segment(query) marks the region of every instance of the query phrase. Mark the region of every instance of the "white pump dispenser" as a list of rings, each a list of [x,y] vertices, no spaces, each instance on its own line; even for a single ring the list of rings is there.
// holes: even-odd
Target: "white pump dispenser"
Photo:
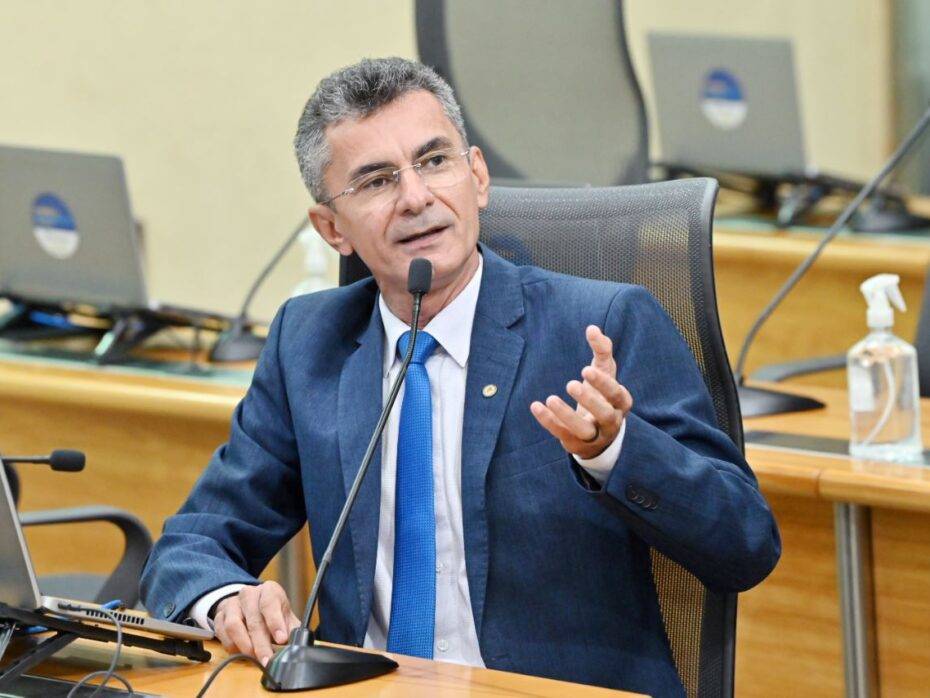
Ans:
[[[900,277],[895,274],[880,274],[866,280],[859,286],[868,303],[867,322],[869,329],[891,328],[894,323],[894,314],[889,301],[902,312],[906,312],[906,306],[899,287]]]
[[[919,463],[922,456],[916,351],[913,346],[890,332],[894,322],[893,305],[902,311],[907,310],[899,288],[899,276],[894,274],[879,274],[861,283],[860,288],[868,304],[867,321],[870,333],[850,350],[847,356],[848,384],[851,426],[850,453],[855,457]]]

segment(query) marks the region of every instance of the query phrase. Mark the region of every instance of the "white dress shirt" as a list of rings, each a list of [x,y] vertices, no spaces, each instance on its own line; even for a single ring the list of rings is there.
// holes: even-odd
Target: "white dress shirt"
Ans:
[[[434,510],[436,521],[436,594],[434,644],[434,659],[483,667],[471,606],[465,560],[461,491],[462,436],[467,369],[472,328],[484,264],[479,258],[479,266],[474,276],[456,298],[436,315],[424,329],[436,340],[438,345],[425,364],[430,383],[433,423]],[[400,416],[404,390],[401,386],[396,404],[388,419],[382,440],[380,516],[372,608],[364,643],[365,647],[386,648],[390,617],[393,570],[396,461]],[[379,306],[385,332],[383,402],[402,363],[396,348],[400,336],[410,328],[391,312],[383,298],[379,296]],[[619,456],[626,423],[617,437],[603,453],[592,459],[575,458],[599,483],[605,482]],[[243,584],[222,587],[201,597],[192,607],[191,616],[202,627],[211,628],[207,613],[215,602],[238,591]]]

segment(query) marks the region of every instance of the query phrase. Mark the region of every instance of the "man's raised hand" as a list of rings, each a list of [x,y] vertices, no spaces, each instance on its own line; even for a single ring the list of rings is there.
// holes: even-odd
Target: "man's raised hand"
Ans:
[[[539,423],[561,442],[565,450],[586,460],[599,455],[614,441],[633,402],[631,395],[616,379],[617,367],[613,355],[612,341],[596,325],[589,325],[585,333],[593,354],[592,362],[581,371],[582,381],[572,380],[567,383],[566,391],[578,404],[573,410],[560,396],[550,395],[544,402],[534,401],[530,406],[530,410]]]

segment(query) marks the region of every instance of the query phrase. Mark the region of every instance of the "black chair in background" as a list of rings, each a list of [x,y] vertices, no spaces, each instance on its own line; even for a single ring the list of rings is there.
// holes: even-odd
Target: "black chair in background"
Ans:
[[[621,0],[586,0],[582,2],[539,2],[535,0],[416,0],[417,43],[421,60],[435,69],[454,87],[472,143],[481,147],[495,184],[530,186],[612,185],[648,182],[648,136],[644,100],[629,56]]]
[[[135,607],[139,601],[139,583],[141,572],[152,546],[152,539],[145,525],[134,515],[123,510],[105,506],[89,506],[63,509],[34,511],[20,513],[20,521],[23,527],[101,522],[113,524],[123,533],[125,546],[122,556],[114,570],[108,575],[77,573],[39,576],[38,581],[41,594],[99,603],[119,599],[129,608]],[[14,500],[18,505],[20,490],[19,479],[13,467],[3,464]]]
[[[743,434],[737,394],[723,340],[717,310],[712,257],[712,218],[718,187],[716,180],[702,178],[623,187],[559,189],[492,187],[489,207],[481,213],[480,237],[491,249],[518,265],[530,264],[581,277],[639,284],[651,291],[669,313],[691,348],[713,400],[719,426],[742,450]],[[737,594],[718,594],[707,589],[686,570],[653,549],[653,572],[666,630],[680,677],[690,698],[717,698],[733,696]],[[357,257],[341,258],[340,284],[351,283],[368,275],[368,270]]]
[[[846,368],[846,353],[841,353],[767,365],[760,368],[751,375],[751,380],[779,382],[795,377]],[[920,397],[930,397],[930,269],[928,269],[924,284],[914,345],[917,352]],[[863,299],[862,312],[862,334],[864,337],[867,331],[865,321],[866,305]]]

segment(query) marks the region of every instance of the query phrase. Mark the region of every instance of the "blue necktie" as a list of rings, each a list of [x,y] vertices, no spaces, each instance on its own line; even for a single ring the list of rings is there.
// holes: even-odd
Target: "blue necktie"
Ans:
[[[424,364],[438,344],[433,337],[422,331],[418,335],[413,357],[408,368],[400,420],[397,456],[395,502],[395,536],[391,612],[387,646],[388,651],[427,658],[433,658],[436,583],[435,570],[435,530],[432,443],[432,414],[429,379]],[[410,337],[409,330],[398,340],[398,350],[402,357],[406,355]]]

